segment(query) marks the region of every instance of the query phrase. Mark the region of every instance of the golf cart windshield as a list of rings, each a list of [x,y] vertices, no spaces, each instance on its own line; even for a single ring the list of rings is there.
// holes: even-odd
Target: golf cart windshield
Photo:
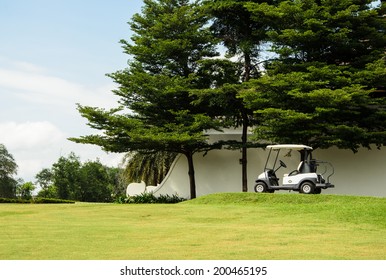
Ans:
[[[266,161],[265,170],[273,170],[275,171],[285,164],[281,160],[277,160],[281,157],[290,157],[293,150],[300,152],[300,162],[311,161],[312,157],[311,151],[314,150],[310,146],[294,144],[281,144],[279,145],[268,145],[267,147],[269,150],[269,154]],[[309,172],[312,170],[306,170]],[[308,169],[310,168],[305,168]]]

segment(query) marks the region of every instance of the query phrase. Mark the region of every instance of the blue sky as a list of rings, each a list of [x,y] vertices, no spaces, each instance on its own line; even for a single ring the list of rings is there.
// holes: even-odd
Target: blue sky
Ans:
[[[72,151],[79,155],[83,161],[99,158],[103,163],[113,166],[120,162],[121,155],[104,153],[99,147],[72,143],[65,139],[69,137],[84,135],[92,132],[76,109],[76,103],[107,108],[117,105],[117,98],[110,92],[116,86],[105,74],[125,68],[128,57],[122,50],[119,39],[130,39],[131,33],[128,23],[133,14],[141,11],[142,0],[0,0],[0,140],[14,157],[19,167],[18,176],[27,181],[34,180],[34,176],[44,167],[49,167],[61,156],[66,156]]]

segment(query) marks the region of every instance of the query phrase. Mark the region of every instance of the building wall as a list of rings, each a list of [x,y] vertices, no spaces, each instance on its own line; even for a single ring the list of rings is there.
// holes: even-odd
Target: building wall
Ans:
[[[322,190],[322,193],[329,194],[361,195],[386,197],[386,149],[379,150],[375,148],[371,150],[361,149],[355,154],[349,150],[340,150],[335,148],[324,150],[317,150],[313,152],[314,158],[331,162],[335,169],[335,173],[329,181],[336,185],[334,189]],[[222,192],[241,192],[241,165],[239,161],[241,154],[239,150],[214,150],[209,152],[204,156],[201,154],[196,154],[194,158],[197,192],[197,196],[201,196],[206,194]],[[179,196],[189,198],[190,193],[187,162],[185,156],[179,156],[174,163],[166,178],[155,191],[156,194],[176,194]],[[257,176],[263,171],[267,155],[267,151],[263,149],[249,149],[248,154],[248,192],[254,192],[254,183]],[[284,157],[283,160],[288,166],[286,169],[282,168],[277,172],[281,179],[282,175],[296,169],[299,159],[297,152],[293,151],[290,157]],[[320,168],[317,172],[323,172]],[[289,191],[278,191],[282,193]]]

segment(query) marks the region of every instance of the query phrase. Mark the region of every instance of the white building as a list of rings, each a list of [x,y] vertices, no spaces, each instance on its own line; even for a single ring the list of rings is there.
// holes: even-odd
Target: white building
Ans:
[[[319,160],[324,160],[330,162],[334,166],[335,174],[330,178],[330,182],[334,184],[335,188],[322,190],[322,194],[333,194],[356,195],[373,196],[386,197],[386,148],[379,150],[375,147],[370,150],[362,148],[355,154],[350,150],[342,150],[335,148],[325,149],[327,150],[319,149],[313,151],[313,157]],[[241,192],[242,188],[241,177],[241,166],[240,162],[241,154],[240,150],[229,150],[223,149],[209,151],[204,157],[202,153],[195,154],[194,161],[197,196],[222,192]],[[171,195],[176,194],[181,197],[189,198],[190,192],[187,160],[183,155],[179,155],[175,160],[165,179],[156,187],[150,187],[147,191],[153,191],[155,195],[160,194],[167,194]],[[260,148],[250,148],[248,151],[248,192],[254,192],[255,181],[258,175],[263,171],[268,152]],[[296,153],[291,156],[283,159],[288,167],[286,169],[282,168],[277,172],[281,182],[284,173],[288,173],[296,168],[299,162],[299,157]],[[219,137],[228,139],[236,137],[236,132],[228,131],[224,134],[212,134],[210,139],[214,140]],[[278,191],[281,193],[289,191]]]

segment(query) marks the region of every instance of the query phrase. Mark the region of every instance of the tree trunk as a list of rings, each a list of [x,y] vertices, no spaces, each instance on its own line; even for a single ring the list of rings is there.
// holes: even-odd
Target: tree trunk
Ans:
[[[242,161],[241,159],[242,167],[242,191],[244,192],[248,192],[248,188],[247,169],[247,135],[249,123],[248,121],[248,117],[245,111],[243,110],[242,116],[243,120],[242,129]]]
[[[243,108],[242,111],[242,157],[241,161],[242,165],[242,191],[244,192],[248,192],[247,166],[247,148],[248,134],[247,136],[249,123],[248,115],[245,108]],[[244,53],[244,82],[248,82],[250,80],[251,66],[251,58],[249,53],[245,52]]]
[[[251,58],[249,53],[245,52],[244,53],[244,82],[248,82],[250,80],[251,68]]]
[[[188,171],[190,187],[190,198],[192,199],[196,198],[196,191],[195,174],[193,160],[193,153],[191,152],[186,152],[185,155],[187,159],[188,163]]]

